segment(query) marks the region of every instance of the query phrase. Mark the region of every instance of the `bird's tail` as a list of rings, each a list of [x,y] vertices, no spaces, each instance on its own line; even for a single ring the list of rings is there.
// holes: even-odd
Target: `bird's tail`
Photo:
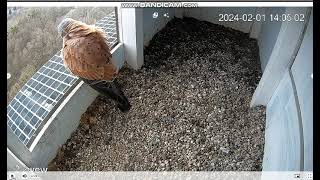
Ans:
[[[130,110],[131,106],[129,101],[125,95],[124,94],[116,80],[115,79],[112,83],[111,81],[111,92],[109,96],[115,96],[110,98],[115,99],[118,103],[118,107],[122,112],[126,112]]]
[[[117,82],[116,80],[110,82],[94,80],[88,80],[81,78],[84,82],[90,85],[90,86],[101,94],[105,96],[109,97],[114,100],[118,104],[118,108],[123,112],[126,112],[130,110],[131,106],[129,101],[122,91],[120,86]]]

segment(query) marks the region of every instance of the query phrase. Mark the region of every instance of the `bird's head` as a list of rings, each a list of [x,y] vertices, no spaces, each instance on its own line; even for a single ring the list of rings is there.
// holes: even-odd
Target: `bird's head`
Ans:
[[[60,22],[60,23],[57,28],[58,28],[58,32],[59,34],[62,38],[67,35],[70,28],[68,27],[70,27],[74,24],[78,22],[78,21],[75,20],[71,18],[66,18],[64,19]]]

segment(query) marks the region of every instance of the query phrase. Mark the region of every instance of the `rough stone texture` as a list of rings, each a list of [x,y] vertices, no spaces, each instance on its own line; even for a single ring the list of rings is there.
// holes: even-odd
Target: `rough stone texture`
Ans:
[[[249,38],[247,34],[221,26],[189,18],[175,19],[168,23],[166,27],[156,34],[145,51],[145,65],[138,71],[134,71],[127,68],[123,69],[118,80],[132,105],[132,109],[127,113],[122,113],[116,108],[115,103],[108,99],[99,96],[88,109],[82,117],[80,126],[68,141],[62,147],[57,157],[50,165],[50,170],[152,170],[214,170],[218,171],[241,170],[261,170],[264,143],[265,111],[263,107],[249,109],[250,101],[261,75],[257,44],[255,40]]]

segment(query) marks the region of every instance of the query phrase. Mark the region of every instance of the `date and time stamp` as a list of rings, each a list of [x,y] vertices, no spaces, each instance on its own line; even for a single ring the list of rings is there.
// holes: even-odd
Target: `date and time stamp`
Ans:
[[[217,21],[224,22],[242,22],[240,21],[247,22],[257,21],[262,22],[266,21],[269,22],[292,22],[304,22],[305,20],[305,14],[261,14],[219,14],[219,20]]]

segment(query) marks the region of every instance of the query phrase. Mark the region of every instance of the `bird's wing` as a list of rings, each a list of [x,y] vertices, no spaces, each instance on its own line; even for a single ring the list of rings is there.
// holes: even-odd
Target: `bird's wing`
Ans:
[[[117,74],[117,68],[113,65],[111,60],[112,56],[108,47],[103,38],[96,33],[92,33],[87,36],[83,37],[78,37],[65,40],[64,44],[63,53],[65,63],[68,67],[72,73],[83,78],[91,80],[112,80]]]

